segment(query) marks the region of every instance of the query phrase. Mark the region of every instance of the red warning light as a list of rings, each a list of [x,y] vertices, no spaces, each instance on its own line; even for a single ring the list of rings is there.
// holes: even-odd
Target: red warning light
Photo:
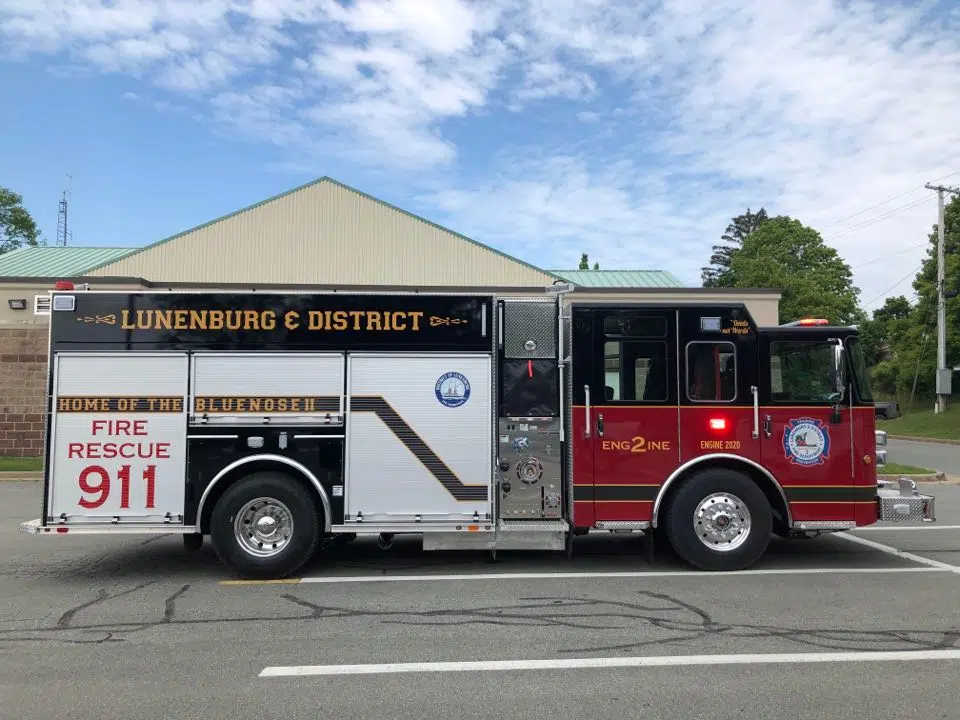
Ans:
[[[817,318],[805,318],[798,321],[800,326],[824,326],[829,324],[829,321],[827,319]]]
[[[74,290],[74,284],[70,281],[63,280],[55,282],[54,289],[58,291],[69,291]]]
[[[716,431],[723,431],[727,429],[727,423],[726,418],[718,417],[710,418],[709,422],[709,426],[711,430]]]

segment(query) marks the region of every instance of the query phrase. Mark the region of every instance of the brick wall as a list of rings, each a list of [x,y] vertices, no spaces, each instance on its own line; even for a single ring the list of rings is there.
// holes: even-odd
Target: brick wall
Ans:
[[[37,457],[43,455],[43,439],[46,384],[48,332],[46,326],[23,328],[0,327],[0,456]]]

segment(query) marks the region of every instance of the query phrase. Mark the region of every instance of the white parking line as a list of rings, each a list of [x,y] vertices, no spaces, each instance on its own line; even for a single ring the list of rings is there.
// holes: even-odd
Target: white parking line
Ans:
[[[856,528],[855,532],[872,531],[924,531],[947,530],[960,530],[960,525],[946,525],[927,524],[923,525],[904,525],[890,526],[872,525]]]
[[[453,672],[483,672],[496,671],[655,667],[754,664],[784,664],[805,663],[952,660],[960,660],[960,649],[938,650],[799,653],[659,656],[521,660],[402,663],[342,665],[286,666],[265,667],[258,677],[285,677]]]
[[[960,567],[938,561],[900,550],[896,548],[843,532],[835,534],[839,537],[858,544],[895,556],[945,571],[960,574]]]
[[[727,576],[733,578],[755,575],[806,575],[829,574],[885,574],[925,572],[941,572],[952,570],[952,566],[941,567],[846,568],[831,568],[751,569],[733,572],[687,571],[581,572],[538,572],[391,575],[307,577],[286,582],[302,584],[329,584],[407,582],[436,582],[498,580],[553,580],[615,578],[650,578]],[[224,581],[223,584],[255,584],[260,581]]]

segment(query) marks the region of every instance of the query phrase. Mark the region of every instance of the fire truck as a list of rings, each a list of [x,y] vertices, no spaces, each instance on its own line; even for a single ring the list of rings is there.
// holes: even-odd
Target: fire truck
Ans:
[[[752,566],[764,553],[773,534],[789,538],[847,530],[884,520],[934,521],[934,500],[905,479],[888,487],[878,481],[877,465],[885,462],[885,434],[876,430],[874,407],[857,330],[810,319],[784,326],[758,327],[745,303],[600,302],[563,285],[529,297],[466,293],[113,292],[78,289],[64,282],[51,292],[49,385],[42,518],[21,524],[21,531],[40,535],[178,533],[193,550],[208,536],[220,560],[242,578],[282,578],[298,571],[319,549],[336,540],[372,535],[387,547],[397,535],[416,534],[426,550],[532,550],[572,553],[574,537],[593,532],[636,532],[664,538],[685,562],[705,571],[735,571]]]

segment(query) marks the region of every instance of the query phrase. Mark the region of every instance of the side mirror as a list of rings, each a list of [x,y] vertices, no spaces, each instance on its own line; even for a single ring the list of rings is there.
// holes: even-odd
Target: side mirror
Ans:
[[[836,385],[836,390],[840,395],[840,401],[844,398],[847,385],[846,372],[846,356],[845,349],[841,341],[837,339],[834,349],[834,366]]]

